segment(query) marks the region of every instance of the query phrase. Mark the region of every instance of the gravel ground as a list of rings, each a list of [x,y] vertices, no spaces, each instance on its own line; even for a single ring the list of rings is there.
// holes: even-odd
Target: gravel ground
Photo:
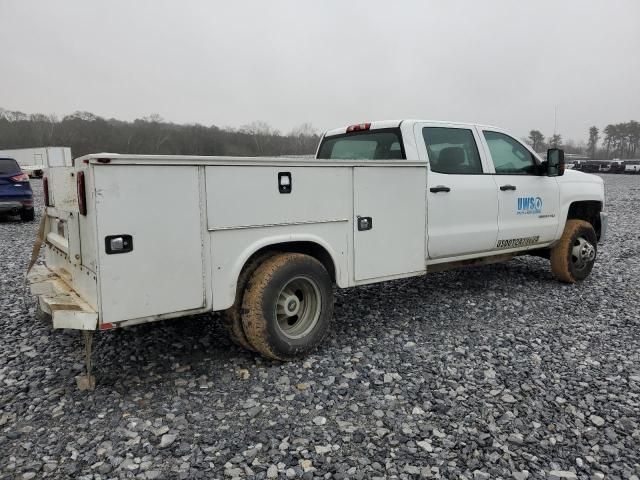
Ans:
[[[333,330],[324,345],[305,361],[285,364],[263,360],[231,345],[216,318],[201,316],[102,333],[95,339],[96,391],[77,392],[73,378],[83,369],[79,334],[52,330],[34,318],[34,303],[28,299],[25,308],[22,278],[38,223],[0,220],[0,479],[27,478],[349,478],[463,478],[638,479],[640,468],[640,177],[607,175],[607,189],[610,230],[592,275],[582,284],[567,287],[552,280],[547,260],[523,257],[506,264],[451,272],[338,292]]]

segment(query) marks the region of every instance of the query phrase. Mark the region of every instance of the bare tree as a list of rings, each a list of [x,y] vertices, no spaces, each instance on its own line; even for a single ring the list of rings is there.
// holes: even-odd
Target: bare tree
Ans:
[[[599,139],[599,131],[596,126],[592,126],[589,130],[589,138],[587,147],[589,154],[592,159],[595,159],[597,146]]]
[[[276,129],[272,129],[265,121],[255,121],[251,123],[240,127],[240,132],[251,136],[253,141],[255,144],[259,155],[265,155],[265,150],[269,147],[274,136],[279,136],[280,132]]]
[[[528,141],[533,149],[537,152],[544,148],[544,142],[545,136],[538,130],[531,130],[529,134]]]
[[[279,131],[276,129],[272,129],[266,122],[262,121],[255,121],[248,124],[240,127],[240,132],[246,133],[252,135],[279,135]]]
[[[605,137],[603,141],[607,158],[613,157],[622,158],[634,158],[640,150],[640,123],[633,120],[625,123],[613,124],[607,125],[604,130]]]
[[[319,137],[315,129],[311,123],[305,122],[292,130],[288,135],[296,140],[297,146],[300,150],[306,150],[311,151],[317,144]]]
[[[552,148],[559,148],[562,144],[562,136],[559,134],[555,134],[550,137],[549,142],[549,146]]]
[[[150,115],[142,118],[142,121],[150,123],[160,123],[164,122],[164,120],[161,115],[160,116],[158,113],[154,113]]]

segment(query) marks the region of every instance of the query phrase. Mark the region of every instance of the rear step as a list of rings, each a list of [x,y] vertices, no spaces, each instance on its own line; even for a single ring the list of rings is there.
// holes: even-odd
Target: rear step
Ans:
[[[98,323],[98,313],[88,304],[83,300],[77,294],[64,279],[64,273],[59,274],[42,265],[37,265],[32,268],[27,277],[32,295],[37,295],[41,309],[46,313],[51,315],[53,320],[53,328],[85,330],[96,330]]]

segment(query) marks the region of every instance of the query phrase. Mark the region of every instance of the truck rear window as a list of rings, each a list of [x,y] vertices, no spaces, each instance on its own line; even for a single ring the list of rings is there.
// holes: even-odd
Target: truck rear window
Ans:
[[[406,159],[404,152],[400,130],[396,128],[370,130],[332,136],[324,138],[319,148],[317,158],[320,159],[342,159],[349,160],[366,159],[381,160]]]
[[[0,174],[8,174],[19,173],[21,170],[16,160],[9,158],[0,158]]]

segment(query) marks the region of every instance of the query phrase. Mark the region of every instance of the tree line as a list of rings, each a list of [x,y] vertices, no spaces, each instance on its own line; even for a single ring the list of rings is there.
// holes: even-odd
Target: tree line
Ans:
[[[631,121],[607,125],[602,131],[596,126],[590,126],[588,133],[588,142],[577,144],[571,141],[563,142],[561,134],[555,134],[546,139],[540,130],[531,130],[526,140],[538,153],[550,148],[562,148],[568,153],[576,153],[585,155],[592,159],[637,159],[640,155],[640,123],[632,119]]]
[[[181,125],[165,121],[156,114],[129,122],[103,118],[92,113],[79,111],[61,118],[52,115],[30,114],[0,108],[0,149],[11,149],[50,146],[71,146],[73,157],[103,152],[141,154],[251,156],[305,155],[314,153],[320,137],[309,123],[305,123],[285,134],[263,122],[254,122],[236,129],[196,124]]]
[[[89,112],[79,111],[61,118],[54,115],[30,114],[0,108],[0,149],[10,149],[49,146],[70,146],[74,156],[103,152],[142,154],[247,156],[307,155],[314,154],[320,137],[310,123],[305,123],[285,134],[263,122],[254,122],[239,128],[224,128],[194,124],[181,125],[165,121],[156,114],[129,122],[111,118],[106,119]],[[538,153],[550,148],[562,148],[568,153],[582,154],[594,159],[631,158],[640,158],[640,122],[632,121],[607,125],[601,132],[595,125],[589,128],[587,143],[576,143],[571,140],[564,140],[561,134],[555,133],[547,138],[540,130],[531,130],[526,140]]]

